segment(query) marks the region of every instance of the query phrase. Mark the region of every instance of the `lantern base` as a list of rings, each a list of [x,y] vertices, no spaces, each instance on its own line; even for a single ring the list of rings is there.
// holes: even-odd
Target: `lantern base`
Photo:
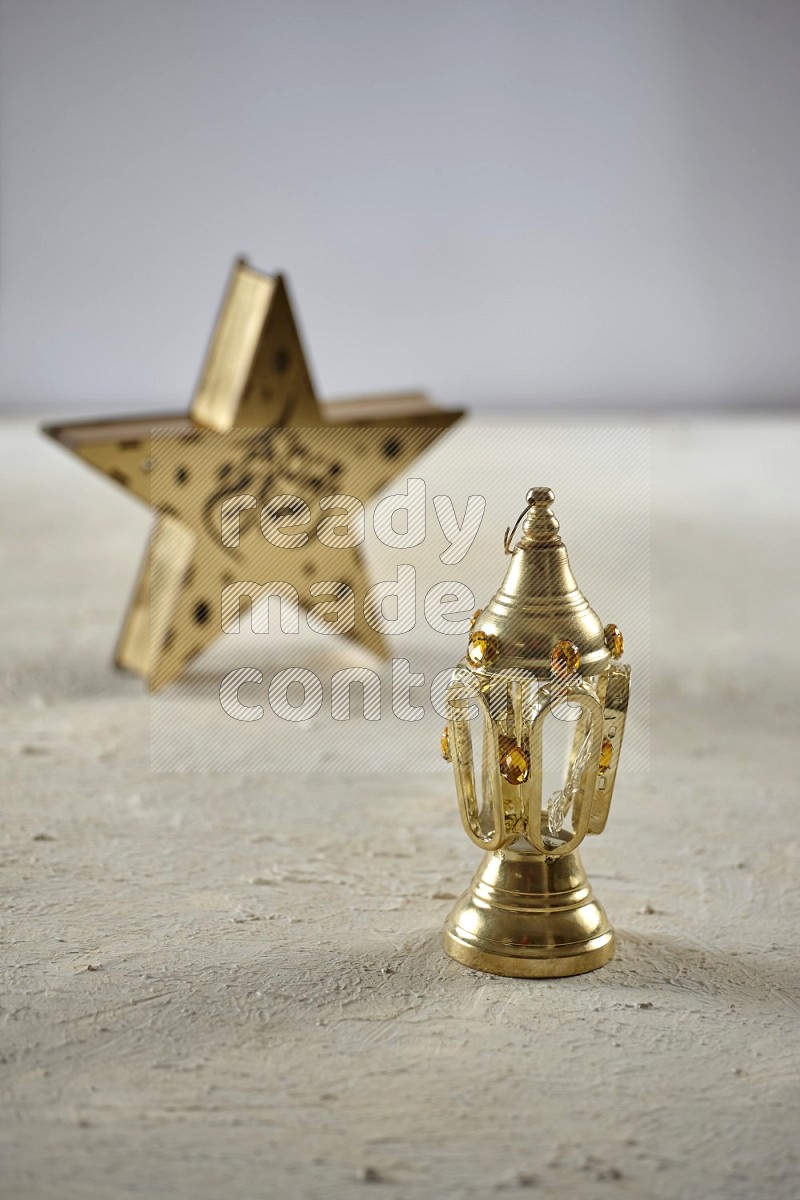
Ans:
[[[444,949],[453,959],[471,968],[503,976],[545,978],[572,976],[600,968],[612,958],[616,947],[613,930],[601,905],[595,900],[577,851],[551,859],[509,848],[487,855],[467,891],[457,902],[446,922],[443,935]]]

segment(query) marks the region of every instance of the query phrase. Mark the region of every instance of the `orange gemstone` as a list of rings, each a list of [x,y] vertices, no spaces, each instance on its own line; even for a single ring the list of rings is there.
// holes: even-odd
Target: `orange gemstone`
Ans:
[[[604,631],[605,644],[613,659],[621,658],[624,650],[624,639],[621,631],[616,624],[611,623],[605,626]]]
[[[468,660],[475,666],[489,666],[499,656],[499,642],[495,635],[486,633],[479,629],[470,635],[467,653]]]
[[[612,762],[613,748],[611,741],[604,739],[602,743],[600,752],[598,770],[599,774],[604,774],[609,768]]]
[[[554,673],[560,675],[572,675],[577,671],[580,665],[580,654],[577,646],[569,640],[559,640],[553,648],[551,655],[551,665]]]
[[[530,768],[528,753],[511,738],[501,735],[500,740],[499,768],[502,776],[512,785],[518,785],[528,779]]]
[[[449,737],[449,727],[445,726],[442,732],[440,742],[441,754],[443,759],[448,762],[452,762],[451,755],[451,751]]]

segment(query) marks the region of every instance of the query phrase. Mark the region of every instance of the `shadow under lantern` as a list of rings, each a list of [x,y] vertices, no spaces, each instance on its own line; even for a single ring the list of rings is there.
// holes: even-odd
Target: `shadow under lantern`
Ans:
[[[456,667],[448,692],[449,722],[442,735],[442,756],[452,763],[463,827],[473,842],[487,853],[471,884],[450,913],[442,936],[447,953],[465,966],[502,975],[524,977],[559,977],[591,971],[608,962],[616,949],[613,930],[586,877],[577,849],[587,833],[600,834],[605,827],[614,788],[628,704],[630,668],[617,662],[623,652],[623,636],[615,624],[603,625],[576,584],[551,506],[554,498],[549,488],[530,489],[521,539],[512,550],[513,531],[506,530],[505,549],[512,557],[504,581],[488,605],[474,616],[466,656]],[[549,787],[549,752],[554,730],[566,761]]]

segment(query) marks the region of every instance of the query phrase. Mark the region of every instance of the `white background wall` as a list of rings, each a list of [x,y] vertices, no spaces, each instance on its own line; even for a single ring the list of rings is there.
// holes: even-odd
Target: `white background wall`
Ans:
[[[0,398],[43,410],[184,403],[191,390],[231,258],[242,251],[261,268],[288,270],[323,393],[425,383],[445,402],[500,404],[622,401],[655,403],[795,401],[800,375],[800,3],[794,0],[352,0],[5,0],[0,9]]]

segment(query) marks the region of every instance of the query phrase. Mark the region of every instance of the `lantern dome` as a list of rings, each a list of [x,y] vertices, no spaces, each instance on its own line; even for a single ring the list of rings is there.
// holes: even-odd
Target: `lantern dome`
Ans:
[[[614,654],[608,643],[609,634],[575,582],[565,546],[559,534],[559,523],[552,511],[554,493],[547,487],[529,489],[521,540],[511,549],[514,531],[506,530],[505,549],[512,557],[503,582],[486,607],[477,614],[471,629],[467,660],[471,668],[481,676],[504,670],[523,670],[539,678],[549,678],[554,670],[590,678],[605,670]]]

